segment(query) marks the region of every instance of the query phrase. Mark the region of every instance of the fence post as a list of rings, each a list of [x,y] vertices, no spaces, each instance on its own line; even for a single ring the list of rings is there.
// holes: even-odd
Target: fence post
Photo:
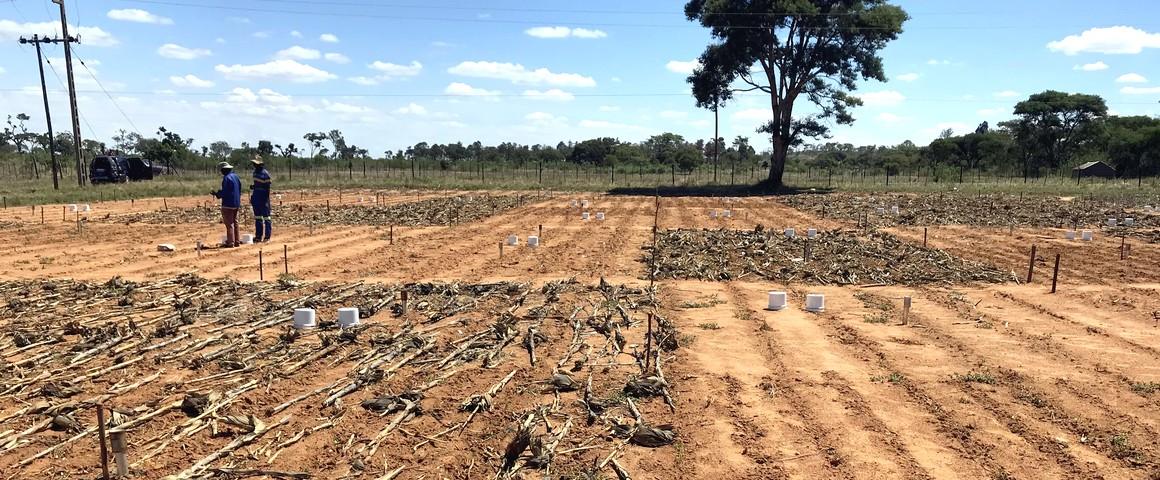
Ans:
[[[1036,245],[1032,245],[1029,267],[1026,281],[1029,285],[1032,281],[1036,254]]]
[[[1061,254],[1057,253],[1055,261],[1053,276],[1052,281],[1052,287],[1051,292],[1052,294],[1056,293],[1057,282],[1060,262]]]

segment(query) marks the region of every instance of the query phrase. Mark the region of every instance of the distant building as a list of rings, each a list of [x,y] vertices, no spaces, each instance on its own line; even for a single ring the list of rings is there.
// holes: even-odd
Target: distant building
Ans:
[[[1117,176],[1117,171],[1112,167],[1103,162],[1097,161],[1084,163],[1078,166],[1073,169],[1073,177],[1077,179],[1085,177],[1114,178]]]

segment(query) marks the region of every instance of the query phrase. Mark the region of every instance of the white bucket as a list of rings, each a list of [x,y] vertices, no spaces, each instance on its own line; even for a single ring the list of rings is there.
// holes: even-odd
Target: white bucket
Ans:
[[[807,294],[806,299],[805,310],[812,312],[822,312],[825,308],[824,294]]]
[[[1116,227],[1117,225],[1117,219],[1115,218],[1109,218],[1106,223],[1108,227]]]
[[[793,228],[789,228],[784,231],[784,233],[786,237],[791,239],[795,238],[796,233],[794,229]]]
[[[1073,230],[1069,230],[1065,232],[1065,239],[1068,240],[1075,240],[1076,236],[1076,232]]]
[[[726,218],[730,218],[732,217],[732,213],[731,210],[724,210],[723,213],[723,217]]]
[[[886,208],[878,208],[877,207],[876,212],[878,215],[885,215],[886,210],[884,209]]]
[[[519,240],[518,236],[514,235],[509,235],[511,236],[508,236],[506,241],[507,245],[511,246],[515,246],[519,244]]]
[[[352,307],[350,308],[340,308],[338,311],[338,324],[340,328],[347,328],[359,325],[360,322],[359,309]]]
[[[78,205],[74,204],[69,204],[68,207],[68,212],[73,213],[77,212],[78,210]]]
[[[251,234],[242,234],[241,237],[241,243],[244,244],[253,244],[254,238],[255,237]]]
[[[1150,213],[1154,211],[1154,207],[1150,205],[1145,205],[1143,208],[1144,211]]]
[[[583,200],[581,203],[582,208],[587,208],[590,206],[590,202],[587,200]]]
[[[1093,232],[1090,230],[1083,230],[1081,234],[1082,235],[1081,237],[1083,241],[1092,241],[1093,239]]]
[[[358,197],[358,203],[363,203],[364,201],[364,197],[360,197],[362,196]]]
[[[575,208],[579,206],[578,202],[575,200],[571,200],[570,205],[570,207]]]
[[[766,309],[776,311],[784,309],[787,305],[787,296],[786,292],[776,291],[768,291],[768,308]]]
[[[817,235],[817,229],[813,228],[809,228],[807,231],[807,238],[812,239],[816,237]]]
[[[307,329],[316,327],[316,314],[314,309],[308,309],[305,308],[301,309],[295,309],[293,317],[293,327],[299,329]]]
[[[581,218],[586,221],[589,220],[589,212],[582,212]]]
[[[87,213],[91,211],[91,208],[89,204],[85,204],[80,207],[82,213]]]
[[[896,216],[899,215],[900,211],[898,206],[893,206],[891,210],[891,213]]]
[[[282,194],[276,194],[275,197],[277,200],[281,201],[282,199]]]
[[[595,216],[596,220],[599,221],[604,221],[605,219],[605,214],[602,212],[597,212]]]
[[[526,243],[528,247],[530,247],[534,248],[539,246],[539,240],[538,236],[528,236],[527,239]]]
[[[1123,219],[1123,224],[1126,226],[1134,226],[1134,218],[1130,217],[1128,217]]]
[[[717,217],[717,212],[714,208],[714,210],[710,210],[709,215],[711,219],[716,219]]]

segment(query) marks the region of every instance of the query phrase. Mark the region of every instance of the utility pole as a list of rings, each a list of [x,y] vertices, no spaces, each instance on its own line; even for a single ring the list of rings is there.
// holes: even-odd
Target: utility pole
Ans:
[[[63,36],[66,40],[64,46],[66,69],[72,119],[73,137],[78,185],[85,186],[85,170],[82,157],[80,124],[77,103],[75,83],[71,55],[71,44],[74,40],[69,40],[66,12],[64,0],[51,0],[60,7],[60,12]],[[79,38],[75,40],[79,44]]]
[[[18,40],[22,44],[26,44],[31,43],[35,46],[38,58],[38,64],[48,132],[49,140],[48,144],[52,167],[53,182],[54,190],[59,190],[59,185],[60,169],[55,150],[55,138],[52,127],[51,115],[47,93],[43,64],[43,56],[41,50],[41,43],[59,43],[73,41],[77,41],[72,38],[60,39],[42,38],[34,34],[31,40],[22,37]]]
[[[719,135],[719,104],[715,103],[713,107],[715,124],[715,130],[713,142],[714,142],[714,184],[716,184],[718,180],[717,175],[719,160],[719,148],[720,144],[718,139]]]

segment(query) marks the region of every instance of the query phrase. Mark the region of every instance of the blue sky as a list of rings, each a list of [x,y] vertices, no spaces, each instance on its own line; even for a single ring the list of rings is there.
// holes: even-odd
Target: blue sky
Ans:
[[[160,124],[194,139],[196,147],[217,140],[303,144],[304,132],[340,128],[351,142],[377,153],[420,142],[554,143],[609,135],[633,142],[669,130],[691,139],[712,137],[713,113],[695,108],[683,79],[710,38],[706,30],[683,20],[683,1],[546,1],[288,0],[67,0],[70,23],[81,27],[82,43],[75,51],[88,67],[77,65],[83,136],[106,141],[119,128],[151,135]],[[1116,114],[1160,114],[1160,3],[1152,1],[907,1],[897,2],[912,14],[903,34],[883,52],[889,83],[867,82],[858,89],[867,105],[856,110],[856,125],[834,129],[834,140],[859,144],[928,143],[941,129],[971,130],[984,119],[993,123],[1009,118],[1012,106],[1029,94],[1047,89],[1100,94]],[[45,128],[33,49],[15,42],[22,35],[59,33],[58,10],[47,0],[0,0],[0,101],[6,113],[28,112],[33,130]],[[721,110],[721,136],[749,135],[759,148],[769,145],[752,130],[768,116],[766,96],[745,96]],[[56,129],[67,129],[67,102],[59,79],[47,72]],[[47,45],[45,53],[62,79],[64,75],[61,47]]]

